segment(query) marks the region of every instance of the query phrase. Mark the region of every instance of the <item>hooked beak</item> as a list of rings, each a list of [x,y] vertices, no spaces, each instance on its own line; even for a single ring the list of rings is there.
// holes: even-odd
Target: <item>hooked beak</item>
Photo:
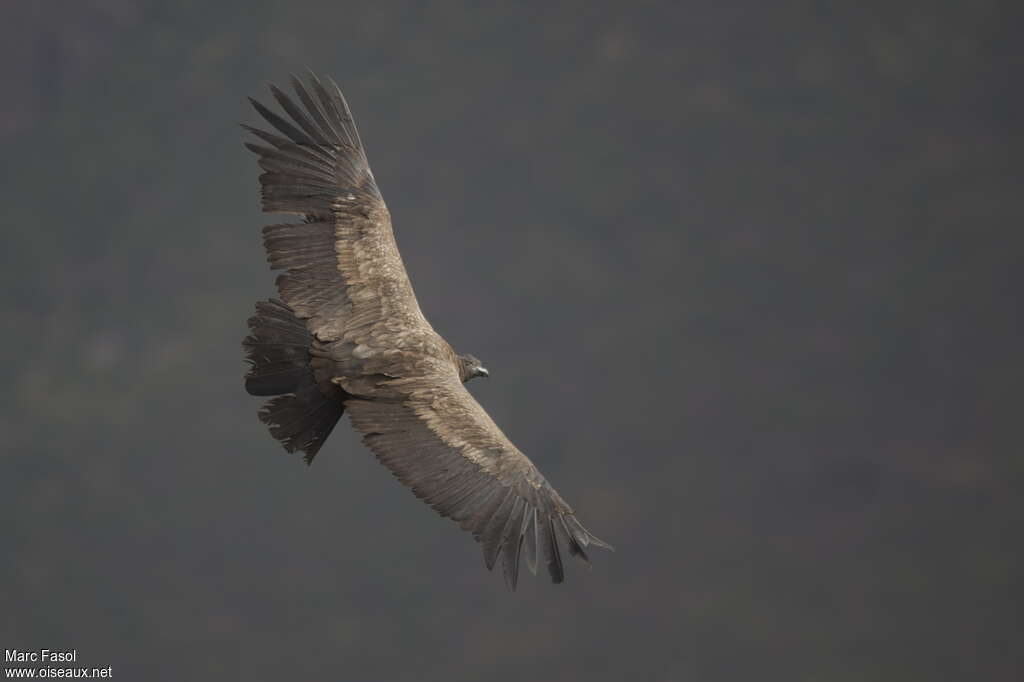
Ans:
[[[489,377],[489,372],[486,368],[480,367],[476,370],[478,376],[487,377]]]

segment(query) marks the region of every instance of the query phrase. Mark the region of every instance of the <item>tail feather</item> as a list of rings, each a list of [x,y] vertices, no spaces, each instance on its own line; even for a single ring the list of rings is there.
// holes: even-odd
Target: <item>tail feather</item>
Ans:
[[[343,413],[342,390],[333,384],[318,385],[311,364],[310,349],[314,338],[286,304],[273,299],[256,303],[256,313],[247,321],[251,333],[243,342],[251,367],[245,378],[245,388],[251,395],[276,397],[266,403],[259,412],[259,419],[268,426],[272,436],[281,442],[288,452],[303,451],[307,464],[311,462]]]

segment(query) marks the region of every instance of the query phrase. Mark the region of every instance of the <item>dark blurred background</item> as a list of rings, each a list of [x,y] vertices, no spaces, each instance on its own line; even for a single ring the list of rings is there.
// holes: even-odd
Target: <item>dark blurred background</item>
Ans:
[[[76,1],[3,4],[2,202],[3,444],[0,639],[7,648],[77,647],[80,665],[112,666],[117,679],[552,680],[1019,680],[1024,674],[1022,590],[1021,323],[1022,5],[1012,2],[561,3],[516,7],[470,3]],[[354,110],[422,307],[455,348],[481,356],[493,374],[470,388],[514,441],[538,463],[591,529],[617,546],[616,554],[595,552],[593,569],[574,563],[563,587],[526,576],[515,594],[484,569],[478,545],[399,486],[342,422],[311,469],[283,451],[254,417],[260,402],[243,392],[241,339],[254,301],[274,293],[261,245],[256,164],[236,123],[258,121],[244,99],[308,66],[340,81]]]

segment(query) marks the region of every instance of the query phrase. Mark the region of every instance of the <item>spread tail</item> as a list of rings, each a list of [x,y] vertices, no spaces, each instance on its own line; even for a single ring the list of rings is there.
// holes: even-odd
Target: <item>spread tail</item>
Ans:
[[[318,385],[312,368],[310,350],[314,338],[288,305],[273,299],[256,303],[256,313],[247,321],[251,334],[242,341],[251,367],[245,378],[245,388],[249,394],[259,396],[276,396],[262,407],[258,416],[269,428],[271,435],[282,443],[288,452],[303,451],[307,464],[311,462],[343,413],[342,390],[333,384]]]

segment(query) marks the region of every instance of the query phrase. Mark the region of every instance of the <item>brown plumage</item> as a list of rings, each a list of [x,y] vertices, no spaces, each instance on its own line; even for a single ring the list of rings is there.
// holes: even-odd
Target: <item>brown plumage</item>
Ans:
[[[308,87],[293,76],[291,82],[300,105],[272,85],[271,92],[291,122],[252,99],[253,106],[278,133],[245,127],[262,141],[245,145],[260,157],[263,211],[301,215],[303,222],[268,225],[263,232],[270,267],[285,270],[276,280],[281,299],[258,302],[244,343],[251,366],[245,386],[252,395],[272,396],[258,415],[289,452],[303,451],[310,464],[344,411],[381,462],[440,514],[456,521],[482,544],[486,566],[491,569],[500,553],[509,586],[516,587],[520,554],[525,546],[528,566],[535,574],[540,550],[553,583],[564,580],[558,540],[564,539],[571,554],[586,560],[585,548],[591,544],[611,549],[578,522],[571,507],[554,490],[529,459],[513,445],[464,387],[464,381],[488,374],[473,355],[458,355],[431,326],[421,312],[394,239],[390,216],[377,187],[348,106],[333,80],[327,86],[310,72]]]

